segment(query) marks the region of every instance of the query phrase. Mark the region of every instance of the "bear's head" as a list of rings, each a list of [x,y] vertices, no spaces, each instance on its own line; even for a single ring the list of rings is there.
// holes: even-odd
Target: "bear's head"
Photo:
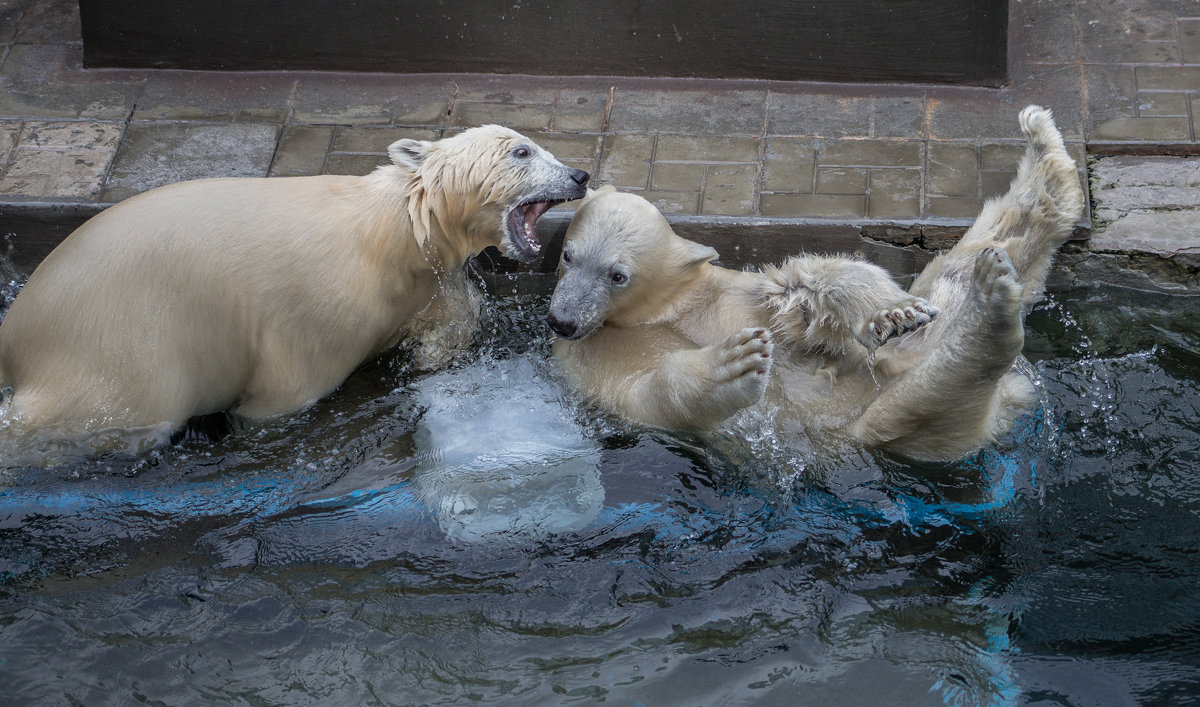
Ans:
[[[445,244],[472,254],[490,245],[501,247],[507,255],[523,262],[533,261],[542,249],[535,230],[537,219],[555,204],[584,197],[589,176],[587,172],[566,166],[531,140],[509,129],[487,124],[438,141],[402,139],[389,146],[389,155],[396,166],[409,177],[409,208],[419,229],[424,226],[425,232],[416,234],[422,244],[436,221],[443,238],[467,237],[465,243]]]
[[[559,337],[572,340],[582,339],[604,323],[623,326],[650,322],[671,309],[675,297],[689,284],[702,266],[718,258],[716,250],[677,236],[664,217],[650,202],[636,195],[618,192],[610,186],[590,193],[580,205],[565,236],[559,270],[559,276],[546,321]]]

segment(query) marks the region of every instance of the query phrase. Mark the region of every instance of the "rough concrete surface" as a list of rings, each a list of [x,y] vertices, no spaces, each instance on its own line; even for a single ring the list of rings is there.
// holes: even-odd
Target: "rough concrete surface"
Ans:
[[[19,247],[30,204],[102,206],[170,181],[209,176],[295,176],[325,173],[364,174],[386,159],[386,146],[399,137],[434,139],[479,123],[498,122],[525,132],[571,165],[592,172],[595,185],[610,184],[642,194],[687,228],[763,229],[797,251],[815,224],[846,225],[865,238],[912,249],[945,248],[969,225],[985,200],[1006,190],[1022,148],[1015,115],[1029,102],[1052,108],[1086,184],[1088,158],[1093,158],[1096,250],[1108,254],[1132,253],[1137,264],[1167,259],[1172,273],[1188,263],[1196,233],[1189,216],[1198,189],[1194,177],[1172,177],[1171,159],[1141,159],[1129,154],[1200,155],[1196,121],[1200,108],[1200,5],[1193,1],[1010,0],[1009,85],[997,89],[924,85],[561,77],[122,70],[83,69],[77,4],[71,0],[0,0],[0,232]],[[1091,213],[1076,228],[1081,237],[1091,229]]]
[[[1123,280],[1126,285],[1132,276],[1141,287],[1153,289],[1196,288],[1200,270],[1200,158],[1160,156],[1118,156],[1095,159],[1092,164],[1093,230],[1089,245],[1093,254],[1103,254],[1084,268],[1095,277],[1107,270],[1107,278]],[[1125,271],[1137,271],[1141,277]]]

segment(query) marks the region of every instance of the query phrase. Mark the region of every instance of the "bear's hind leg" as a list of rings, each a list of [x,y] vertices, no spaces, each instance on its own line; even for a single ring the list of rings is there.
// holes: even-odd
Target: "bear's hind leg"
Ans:
[[[1001,203],[1012,202],[1001,217],[993,244],[1005,248],[1011,257],[1018,277],[1025,287],[1024,300],[1028,305],[1040,298],[1053,253],[1070,237],[1075,224],[1083,214],[1083,192],[1074,162],[1068,154],[1062,138],[1048,110],[1030,105],[1022,111],[1019,117],[1021,128],[1029,143],[1009,193]]]
[[[967,298],[961,310],[948,326],[944,338],[915,365],[899,377],[889,382],[851,429],[859,440],[923,459],[951,459],[961,457],[990,439],[997,430],[996,418],[1000,404],[998,385],[1019,355],[1024,340],[1021,310],[1023,289],[1014,266],[1004,248],[987,248],[980,252],[974,262]]]
[[[927,298],[948,311],[953,310],[955,297],[962,297],[976,255],[987,247],[1003,247],[1008,251],[1019,280],[1024,285],[1023,300],[1028,304],[1039,299],[1054,251],[1066,241],[1083,212],[1083,192],[1076,169],[1049,111],[1032,104],[1021,111],[1018,122],[1029,143],[1007,194],[986,203],[976,221],[954,248],[934,260],[921,274],[910,290],[913,294]]]

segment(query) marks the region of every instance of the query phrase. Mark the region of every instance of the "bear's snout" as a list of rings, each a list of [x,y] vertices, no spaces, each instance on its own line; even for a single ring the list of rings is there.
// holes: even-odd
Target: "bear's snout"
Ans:
[[[573,169],[570,172],[571,179],[579,186],[583,186],[587,184],[590,178],[589,173],[583,170]]]
[[[546,316],[545,320],[549,327],[559,336],[568,339],[574,338],[578,330],[578,326],[576,322],[562,320],[552,312]]]

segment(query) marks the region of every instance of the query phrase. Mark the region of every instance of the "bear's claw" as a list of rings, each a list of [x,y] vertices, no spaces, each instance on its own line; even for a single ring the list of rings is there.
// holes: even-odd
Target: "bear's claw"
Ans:
[[[869,349],[877,348],[891,339],[915,330],[932,321],[942,310],[921,297],[911,297],[892,304],[880,311],[863,325],[858,336],[860,342]]]
[[[764,375],[769,371],[774,344],[769,331],[765,329],[745,328],[732,336],[719,347],[718,364],[725,380],[732,380],[751,372]]]

